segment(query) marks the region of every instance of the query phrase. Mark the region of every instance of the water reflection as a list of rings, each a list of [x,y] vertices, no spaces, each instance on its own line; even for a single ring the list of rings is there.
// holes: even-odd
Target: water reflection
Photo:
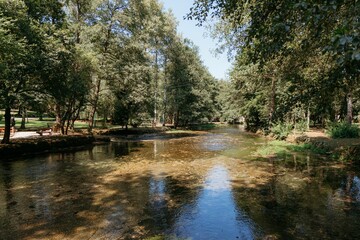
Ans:
[[[189,237],[192,239],[254,239],[260,234],[256,234],[255,225],[240,209],[238,209],[234,201],[230,184],[228,172],[223,166],[215,166],[207,175],[204,187],[199,197],[193,205],[187,206],[178,219],[175,224],[172,231],[178,236],[183,237]]]
[[[254,159],[253,153],[264,141],[252,135],[244,134],[235,128],[224,128],[214,130],[207,134],[173,139],[162,139],[134,142],[115,142],[75,152],[51,154],[9,162],[1,162],[0,167],[0,239],[143,239],[157,235],[174,236],[196,239],[257,239],[267,235],[282,239],[360,239],[360,176],[359,171],[350,167],[338,168],[330,163],[312,155],[293,154],[271,159]]]
[[[345,199],[347,203],[353,203],[360,202],[360,178],[353,173],[355,172],[348,172],[347,174],[347,178],[343,181],[340,188],[336,190],[336,195],[341,198]]]

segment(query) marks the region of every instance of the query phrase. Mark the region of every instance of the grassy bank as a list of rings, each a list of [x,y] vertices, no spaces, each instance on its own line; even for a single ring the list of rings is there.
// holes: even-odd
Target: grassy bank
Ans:
[[[266,144],[260,147],[255,154],[261,157],[281,156],[282,155],[291,153],[296,152],[304,153],[321,154],[329,154],[328,150],[316,146],[310,143],[299,143],[301,144],[292,143],[284,141],[276,140],[271,140]]]
[[[289,135],[286,141],[275,140],[271,140],[265,145],[259,148],[256,154],[261,157],[265,157],[282,155],[291,153],[296,152],[300,152],[316,154],[327,155],[333,159],[342,161],[344,162],[360,164],[360,138],[332,138],[325,133],[327,132],[323,129],[312,129],[311,131],[305,132],[301,134],[295,135]]]
[[[42,128],[47,128],[50,124],[50,126],[54,125],[55,121],[55,119],[49,118],[45,118],[41,121],[36,118],[29,118],[25,125],[25,130],[32,130]],[[89,123],[81,121],[76,121],[75,124],[75,128],[87,128]],[[21,124],[21,119],[17,118],[15,120],[15,126],[18,130],[20,128]],[[3,118],[0,122],[0,127],[4,127],[5,126],[5,122]]]

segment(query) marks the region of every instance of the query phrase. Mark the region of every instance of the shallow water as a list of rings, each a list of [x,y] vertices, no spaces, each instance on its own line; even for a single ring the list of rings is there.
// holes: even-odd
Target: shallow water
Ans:
[[[156,236],[163,236],[168,239],[360,239],[360,174],[358,170],[317,156],[300,154],[289,154],[278,158],[260,159],[255,153],[257,148],[266,143],[263,139],[245,133],[237,127],[218,129],[197,135],[171,139],[156,139],[133,142],[117,141],[80,151],[68,153],[46,154],[36,157],[0,163],[0,239],[144,239]]]

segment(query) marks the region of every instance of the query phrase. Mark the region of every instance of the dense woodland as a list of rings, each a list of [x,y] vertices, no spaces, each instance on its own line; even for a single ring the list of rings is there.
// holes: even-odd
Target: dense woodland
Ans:
[[[225,116],[236,118],[238,111],[245,117],[248,127],[254,130],[260,128],[267,129],[284,124],[308,128],[310,122],[324,126],[328,122],[344,121],[350,124],[354,121],[359,109],[360,49],[360,1],[356,0],[324,1],[302,0],[255,0],[196,0],[187,18],[199,20],[199,24],[206,24],[206,20],[210,18],[218,19],[218,23],[213,29],[213,35],[219,39],[220,43],[219,51],[228,51],[230,57],[235,58],[235,63],[230,75],[231,83],[222,86],[229,89],[223,98],[223,108]]]
[[[299,1],[280,0],[268,1],[216,0],[195,0],[186,18],[198,20],[199,25],[206,25],[209,18],[215,19],[217,23],[210,31],[219,41],[219,51],[227,51],[234,64],[227,81],[214,79],[201,61],[197,47],[176,32],[176,21],[170,12],[165,12],[161,4],[155,0],[0,0],[0,109],[5,109],[6,132],[2,143],[9,142],[11,109],[31,110],[53,114],[62,133],[66,134],[84,112],[91,132],[96,118],[111,119],[115,124],[137,126],[149,121],[153,124],[172,124],[176,126],[215,120],[233,122],[243,115],[249,130],[262,129],[266,131],[285,125],[291,128],[308,128],[310,123],[324,125],[329,121],[345,121],[350,125],[355,119],[359,108],[360,38],[360,1],[355,0]]]

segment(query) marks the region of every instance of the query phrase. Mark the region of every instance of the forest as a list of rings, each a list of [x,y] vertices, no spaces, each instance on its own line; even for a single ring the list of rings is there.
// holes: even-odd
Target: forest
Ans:
[[[217,83],[201,61],[197,48],[189,39],[185,39],[176,32],[176,20],[170,12],[165,12],[161,4],[155,0],[137,1],[115,0],[88,1],[84,0],[70,0],[66,1],[50,0],[43,1],[33,0],[0,0],[0,108],[5,110],[5,121],[6,129],[3,143],[8,142],[11,116],[11,109],[19,109],[24,115],[28,109],[41,113],[49,113],[55,116],[57,124],[63,135],[67,134],[81,114],[85,113],[91,131],[96,118],[111,119],[114,124],[138,126],[145,121],[151,122],[155,125],[159,123],[170,123],[176,126],[189,124],[193,122],[210,121],[213,117],[217,107],[215,103]]]
[[[25,114],[29,109],[41,114],[46,113],[56,117],[56,123],[62,134],[67,134],[78,118],[87,119],[90,133],[97,119],[111,120],[114,124],[137,127],[144,123],[180,126],[213,121],[238,122],[242,116],[249,130],[268,133],[277,129],[308,129],[310,125],[325,127],[333,122],[342,122],[350,127],[351,123],[357,120],[360,70],[359,1],[299,1],[277,0],[272,1],[196,0],[186,17],[197,20],[199,25],[207,25],[210,18],[217,21],[210,31],[213,37],[219,41],[218,51],[227,53],[234,63],[227,79],[215,79],[201,61],[197,47],[189,40],[177,33],[176,20],[171,12],[166,12],[158,0],[131,1],[127,0],[42,0],[0,0],[0,109],[4,109],[5,132],[3,143],[9,142],[11,119],[11,109],[19,109],[19,114]]]
[[[197,0],[187,18],[198,20],[199,24],[206,24],[207,19],[214,18],[219,20],[212,32],[213,36],[220,40],[220,51],[227,51],[230,57],[234,58],[235,62],[230,74],[230,84],[224,84],[223,88],[227,88],[222,106],[226,118],[236,117],[238,111],[245,117],[248,128],[255,130],[260,128],[266,130],[276,127],[281,129],[296,127],[305,129],[309,128],[310,123],[324,127],[334,122],[343,122],[346,128],[351,128],[352,121],[357,121],[360,72],[360,1],[331,1],[303,1],[273,0],[275,1],[211,0],[203,1]]]

